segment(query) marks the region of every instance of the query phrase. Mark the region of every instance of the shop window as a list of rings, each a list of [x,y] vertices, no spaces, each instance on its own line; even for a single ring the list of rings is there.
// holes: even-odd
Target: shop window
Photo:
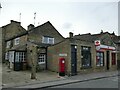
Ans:
[[[112,59],[111,62],[112,60],[112,65],[116,65],[116,55],[117,54],[113,53],[112,53],[111,57],[112,55]]]
[[[38,58],[38,64],[45,64],[45,60],[46,60],[45,54],[40,54]]]
[[[16,52],[15,61],[16,62],[25,62],[26,57],[25,56],[25,52]]]
[[[91,54],[90,47],[82,46],[82,67],[84,68],[91,67]]]
[[[96,66],[104,66],[104,52],[97,52],[96,61]]]
[[[49,44],[54,44],[54,38],[50,37],[48,37],[44,36],[42,39],[42,43]]]

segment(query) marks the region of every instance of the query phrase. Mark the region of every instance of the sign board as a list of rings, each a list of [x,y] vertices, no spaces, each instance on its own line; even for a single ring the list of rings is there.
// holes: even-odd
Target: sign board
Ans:
[[[63,54],[59,54],[59,56],[67,56],[67,54],[65,53],[61,53]]]
[[[105,50],[115,50],[115,47],[111,46],[103,45],[99,45],[101,46],[96,46],[96,50],[104,49]]]
[[[100,46],[100,40],[95,40],[95,46]]]

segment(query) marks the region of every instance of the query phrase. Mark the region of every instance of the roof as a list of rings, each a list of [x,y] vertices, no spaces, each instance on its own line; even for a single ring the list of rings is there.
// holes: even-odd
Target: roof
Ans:
[[[94,42],[94,41],[99,39],[103,36],[105,35],[109,35],[111,38],[112,40],[112,36],[113,37],[117,36],[113,33],[115,32],[112,33],[106,32],[102,32],[98,34],[89,34],[91,33],[83,34],[79,35],[81,34],[77,35],[76,34],[73,38],[79,39],[87,41]]]
[[[15,21],[11,20],[11,23],[4,26],[2,26],[5,36],[5,40],[7,41],[13,39],[17,37],[19,37],[25,34],[27,34],[27,31],[22,27],[20,22]]]
[[[16,35],[10,38],[4,40],[7,41],[12,40],[18,37],[20,37],[28,34],[28,32],[23,32],[21,33]]]
[[[116,36],[112,38],[113,42],[117,44],[120,44],[120,36]]]
[[[17,47],[13,47],[9,50],[20,51],[26,51],[27,45],[28,44],[22,44],[24,45],[15,46]]]
[[[50,22],[51,21],[47,21],[47,22],[39,26],[32,29],[27,32],[29,33],[40,34],[46,36],[51,36],[52,38],[53,34],[56,35],[56,34],[62,37],[63,38],[64,38],[55,28]]]
[[[51,46],[51,44],[48,44],[40,43],[32,41],[28,41],[27,44],[28,45],[32,44],[30,45],[36,45],[36,46],[41,48],[45,48],[49,46]]]

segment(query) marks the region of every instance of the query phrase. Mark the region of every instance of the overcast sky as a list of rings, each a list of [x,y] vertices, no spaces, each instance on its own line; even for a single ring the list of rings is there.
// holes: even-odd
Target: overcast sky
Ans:
[[[73,32],[75,34],[80,34],[91,33],[93,34],[98,33],[102,30],[106,32],[107,31],[111,33],[114,31],[118,36],[118,1],[120,0],[103,0],[105,1],[99,0],[57,0],[18,0],[20,1],[14,0],[2,0],[0,1],[2,8],[0,14],[0,27],[9,23],[10,23],[10,20],[20,21],[22,26],[26,29],[29,24],[34,24],[34,14],[36,11],[36,15],[35,26],[36,26],[40,25],[48,21],[50,21],[57,30],[65,37],[69,36],[69,32]],[[21,14],[21,20],[20,17],[20,12]]]

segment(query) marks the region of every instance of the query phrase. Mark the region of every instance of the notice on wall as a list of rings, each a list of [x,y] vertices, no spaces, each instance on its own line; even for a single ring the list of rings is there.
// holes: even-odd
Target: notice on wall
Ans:
[[[67,56],[67,54],[66,53],[63,53],[59,54],[59,56]]]

